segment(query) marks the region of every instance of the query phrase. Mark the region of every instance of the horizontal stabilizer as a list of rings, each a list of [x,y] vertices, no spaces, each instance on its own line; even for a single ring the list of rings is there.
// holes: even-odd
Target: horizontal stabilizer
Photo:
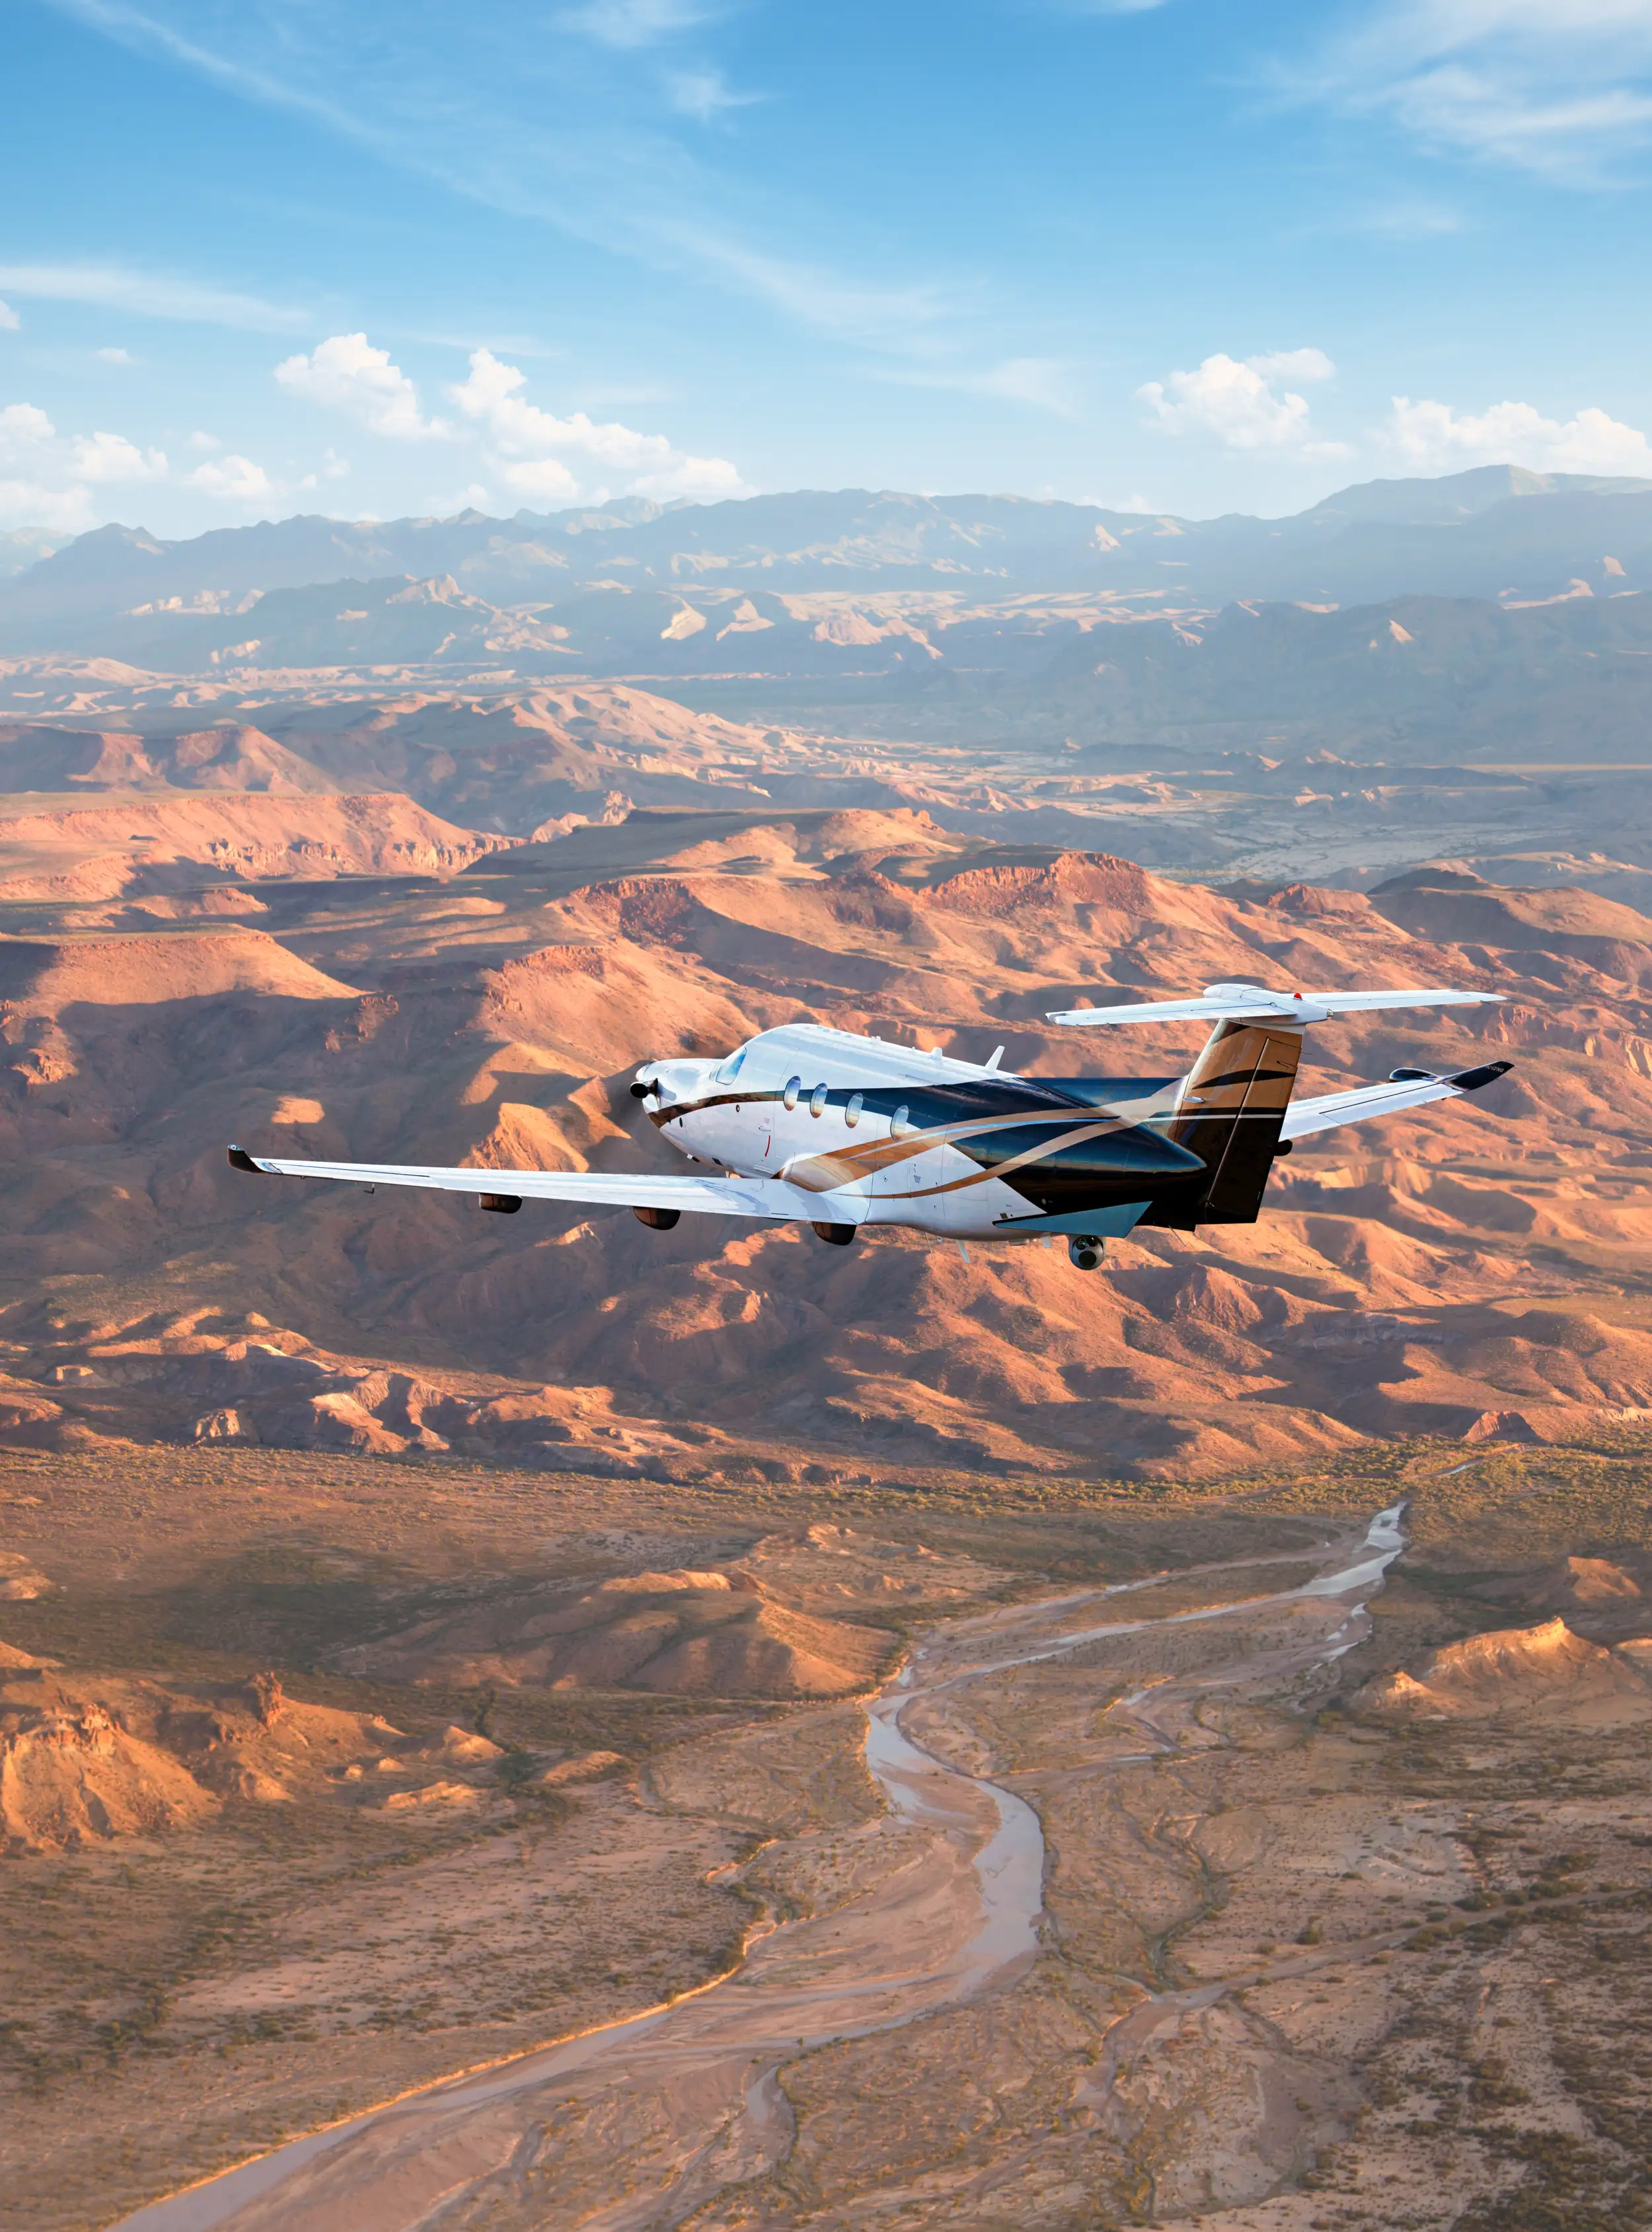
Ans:
[[[1205,1020],[1279,1020],[1302,1023],[1326,1021],[1335,1015],[1392,1009],[1452,1006],[1499,1001],[1505,996],[1448,989],[1281,993],[1251,984],[1222,983],[1208,986],[1201,997],[1082,1009],[1047,1013],[1046,1020],[1056,1025],[1085,1027]]]
[[[1286,1113],[1280,1139],[1287,1143],[1314,1133],[1476,1092],[1506,1074],[1513,1066],[1507,1061],[1498,1061],[1454,1074],[1435,1076],[1413,1070],[1396,1073],[1387,1082],[1292,1103]]]
[[[400,1186],[478,1196],[487,1206],[532,1198],[590,1206],[645,1208],[814,1223],[820,1221],[857,1225],[865,1220],[868,1197],[839,1190],[813,1193],[779,1179],[505,1170],[492,1168],[385,1165],[289,1159],[253,1155],[241,1146],[230,1145],[227,1156],[233,1169],[255,1174],[331,1180],[367,1187]]]

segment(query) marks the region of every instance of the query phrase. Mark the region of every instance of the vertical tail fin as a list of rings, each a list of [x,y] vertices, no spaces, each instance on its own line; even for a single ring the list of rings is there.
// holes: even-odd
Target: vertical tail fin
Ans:
[[[1169,1138],[1200,1156],[1211,1173],[1196,1213],[1198,1222],[1246,1223],[1256,1220],[1297,1074],[1302,1043],[1301,1027],[1248,1021],[1222,1021],[1216,1025],[1187,1079]]]

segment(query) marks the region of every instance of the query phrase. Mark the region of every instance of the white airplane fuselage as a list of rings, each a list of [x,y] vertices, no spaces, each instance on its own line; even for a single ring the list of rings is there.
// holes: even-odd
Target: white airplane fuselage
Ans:
[[[1182,1080],[1117,1080],[1118,1094],[1072,1099],[1072,1085],[1026,1078],[918,1049],[805,1024],[761,1033],[722,1061],[678,1059],[643,1064],[633,1088],[661,1136],[690,1160],[748,1178],[779,1178],[820,1197],[822,1224],[896,1223],[939,1236],[1000,1240],[1059,1232],[1126,1230],[1147,1207],[1153,1190],[1205,1174],[1202,1163],[1163,1135],[1180,1103]]]

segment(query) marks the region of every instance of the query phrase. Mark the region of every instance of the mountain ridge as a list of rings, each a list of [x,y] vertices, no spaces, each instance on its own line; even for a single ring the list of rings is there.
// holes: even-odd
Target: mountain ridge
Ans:
[[[539,600],[613,577],[658,585],[693,584],[709,577],[781,591],[974,587],[999,593],[1096,589],[1138,595],[1165,587],[1168,573],[1207,602],[1252,596],[1365,601],[1409,592],[1493,594],[1508,585],[1545,592],[1585,563],[1652,551],[1652,483],[1529,472],[1504,465],[1443,477],[1363,483],[1284,520],[1231,514],[1208,520],[1001,495],[931,497],[891,490],[793,491],[702,505],[644,503],[495,519],[470,509],[448,518],[343,521],[308,513],[174,541],[113,523],[78,537],[0,582],[0,642],[13,649],[64,647],[61,632],[90,629],[141,604],[230,598],[340,580],[451,574],[461,588],[498,605]]]

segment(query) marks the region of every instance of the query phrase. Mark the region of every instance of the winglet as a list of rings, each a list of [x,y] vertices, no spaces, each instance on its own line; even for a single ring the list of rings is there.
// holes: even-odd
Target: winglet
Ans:
[[[230,1167],[237,1171],[256,1175],[269,1175],[244,1148],[232,1144],[227,1147],[227,1157]]]
[[[1513,1065],[1507,1061],[1500,1061],[1468,1070],[1448,1075],[1445,1080],[1461,1092],[1471,1093],[1477,1091],[1495,1081],[1511,1070]]]

